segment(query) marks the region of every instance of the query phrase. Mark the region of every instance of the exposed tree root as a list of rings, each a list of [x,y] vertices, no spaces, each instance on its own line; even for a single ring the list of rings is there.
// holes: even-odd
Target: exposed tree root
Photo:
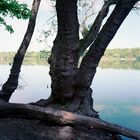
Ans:
[[[48,99],[40,99],[39,101],[35,102],[28,103],[31,105],[34,105],[42,107],[46,107],[52,104],[53,104],[53,99],[51,95]]]
[[[75,96],[71,103],[69,104],[68,105],[68,109],[66,110],[72,112],[77,113],[82,115],[89,116],[95,118],[99,118],[98,112],[93,109],[93,101],[92,94],[92,90],[89,88],[88,90],[84,90],[84,89],[77,92],[79,93],[75,94]]]
[[[16,104],[10,103],[0,102],[0,117],[3,118],[7,117],[22,118],[33,119],[37,119],[45,121],[49,121],[60,125],[64,125],[77,126],[77,125],[84,126],[91,129],[92,128],[100,129],[105,131],[108,133],[116,134],[120,134],[125,136],[140,140],[140,132],[130,129],[114,124],[104,121],[100,120],[102,119],[93,118],[85,116],[72,113],[64,111],[48,108],[34,106],[30,105],[20,104]]]
[[[92,90],[90,87],[87,91],[87,89],[83,89],[77,90],[77,92],[72,99],[65,104],[60,103],[58,102],[54,102],[53,97],[51,96],[47,99],[42,99],[34,103],[30,103],[28,104],[44,107],[51,107],[51,108],[63,110],[79,114],[95,118],[99,118],[99,116],[98,112],[93,109],[93,105]]]

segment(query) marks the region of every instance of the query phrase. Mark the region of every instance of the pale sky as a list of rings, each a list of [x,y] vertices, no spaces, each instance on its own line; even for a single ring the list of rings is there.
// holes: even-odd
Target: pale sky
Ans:
[[[108,48],[125,48],[140,47],[140,34],[139,36],[140,30],[140,12],[137,12],[133,10],[126,19],[119,30],[114,38],[109,45]],[[26,30],[28,21],[12,19],[11,21],[8,17],[7,19],[7,23],[11,24],[13,27],[15,32],[12,34],[11,34],[3,29],[2,27],[0,30],[0,38],[1,40],[0,51],[16,51],[19,47],[20,45]],[[42,29],[46,29],[48,28],[46,24],[45,24],[48,18],[51,17],[51,7],[48,3],[47,0],[42,0],[40,8],[38,15],[36,27],[33,38],[28,50],[31,51],[38,51],[47,48],[47,46],[45,42],[39,43],[36,40],[37,37],[40,37],[41,33],[40,33]],[[48,39],[48,43],[51,45],[54,38],[55,37],[51,37]],[[20,0],[18,1],[23,1],[28,3],[30,2],[29,6],[30,5],[31,5],[32,0]]]

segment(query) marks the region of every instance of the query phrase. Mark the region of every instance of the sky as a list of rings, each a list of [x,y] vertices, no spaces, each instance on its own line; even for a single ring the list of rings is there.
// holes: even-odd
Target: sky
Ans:
[[[135,11],[134,9],[128,16],[123,23],[117,33],[114,38],[109,45],[108,48],[112,49],[115,48],[125,48],[140,47],[140,39],[139,35],[140,29],[140,11]],[[28,21],[29,20],[20,20],[7,18],[7,23],[11,24],[12,25],[14,29],[14,33],[12,34],[11,34],[3,29],[4,28],[0,27],[0,41],[1,39],[0,51],[16,51],[19,47],[21,43],[27,27]],[[46,42],[42,42],[40,43],[36,40],[41,38],[43,38],[42,37],[41,33],[42,29],[47,29],[48,27],[46,23],[46,22],[51,16],[52,7],[49,4],[47,0],[42,0],[37,19],[36,27],[34,33],[32,40],[29,47],[28,51],[39,51],[45,49],[49,50],[51,48],[47,47],[47,46]],[[51,47],[55,36],[53,36],[48,38],[47,42]],[[31,0],[18,0],[21,2],[25,2],[29,4],[29,7],[31,7]],[[100,5],[99,7],[100,3],[97,6],[99,9]]]

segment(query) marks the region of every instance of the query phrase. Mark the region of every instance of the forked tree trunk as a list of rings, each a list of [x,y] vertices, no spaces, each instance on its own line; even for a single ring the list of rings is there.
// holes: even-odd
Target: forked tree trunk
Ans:
[[[91,84],[93,79],[96,72],[96,69],[108,45],[111,41],[115,35],[121,25],[127,16],[138,0],[124,0],[126,1],[120,0],[116,6],[112,13],[108,19],[99,33],[96,39],[92,45],[91,46],[88,52],[83,59],[83,60],[80,66],[77,76],[77,86],[81,88],[82,87],[89,88]]]
[[[0,92],[0,99],[4,101],[7,101],[8,102],[12,94],[16,89],[18,85],[18,80],[20,72],[20,71],[24,57],[27,49],[29,45],[34,31],[36,20],[37,15],[40,3],[41,0],[34,0],[33,3],[31,13],[31,17],[30,17],[27,30],[25,34],[22,42],[19,49],[16,54],[14,58],[13,64],[12,66],[8,80],[3,84],[2,89]]]
[[[93,44],[90,39],[91,45],[89,51],[83,59],[79,68],[78,67],[78,63],[79,59],[77,50],[78,46],[78,26],[76,0],[57,0],[56,5],[58,20],[58,33],[53,46],[50,62],[50,73],[52,80],[52,91],[51,98],[58,103],[64,103],[67,109],[65,109],[74,112],[78,112],[79,114],[83,114],[89,116],[98,117],[97,112],[93,108],[92,90],[90,86],[95,75],[97,66],[107,47],[109,43],[115,35],[121,25],[135,4],[139,0],[118,0],[116,4],[115,8],[112,13],[109,17],[99,33],[98,34],[102,21],[107,14],[108,6],[102,7],[105,8],[104,13],[100,12],[98,18],[96,19],[100,21],[100,27],[98,27],[97,32],[93,39]]]
[[[78,63],[78,54],[79,34],[79,27],[77,13],[77,0],[57,0],[56,3],[56,7],[58,23],[58,32],[56,38],[54,42],[54,45],[52,49],[50,61],[50,74],[52,82],[51,89],[52,87],[52,97],[54,101],[59,103],[63,103],[70,99],[73,96],[74,92],[73,88],[74,86],[74,77],[77,71]]]
[[[122,23],[134,5],[138,0],[121,0],[117,3],[115,8],[105,24],[99,33],[93,40],[94,41],[85,57],[83,59],[79,67],[78,68],[79,56],[79,27],[77,15],[77,0],[56,0],[56,6],[58,21],[58,32],[54,44],[49,62],[50,62],[50,73],[52,81],[52,91],[50,99],[53,103],[52,106],[57,108],[61,106],[61,109],[63,109],[85,115],[94,117],[98,117],[96,111],[94,111],[93,106],[92,91],[90,87],[91,83],[93,79],[99,62],[107,46],[112,39]],[[47,120],[49,119],[59,124],[64,125],[74,125],[76,124],[98,128],[116,133],[121,134],[138,139],[140,139],[140,133],[129,129],[122,129],[122,127],[110,124],[99,119],[94,119],[66,112],[61,111],[51,110],[47,108],[41,108],[33,106],[27,105],[11,104],[7,105],[2,102],[1,105],[1,117],[7,115],[13,117],[18,116],[22,117],[37,118],[43,120]],[[34,6],[37,8],[36,14],[32,11],[35,15],[33,19],[31,17],[28,28],[30,32],[27,31],[24,37],[25,41],[23,41],[19,50],[15,57],[11,73],[8,80],[4,85],[1,92],[1,99],[8,101],[12,93],[16,88],[18,84],[18,78],[23,59],[31,38],[34,29],[36,16],[39,6],[40,0],[34,0],[38,3],[38,7]],[[104,17],[103,17],[100,23],[101,23]]]
[[[80,103],[80,110],[82,111],[82,115],[83,113],[89,116],[95,116],[92,110],[91,97],[90,87],[92,83],[94,76],[96,72],[96,69],[108,45],[112,39],[115,35],[121,25],[133,7],[137,1],[138,0],[125,0],[127,1],[120,0],[115,7],[115,8],[110,16],[107,20],[92,45],[91,45],[89,50],[83,59],[77,73],[75,82],[76,80],[75,88],[78,92],[79,96],[84,98],[83,99],[84,101],[82,102],[83,106],[82,107]],[[75,103],[73,103],[73,107],[76,107]]]

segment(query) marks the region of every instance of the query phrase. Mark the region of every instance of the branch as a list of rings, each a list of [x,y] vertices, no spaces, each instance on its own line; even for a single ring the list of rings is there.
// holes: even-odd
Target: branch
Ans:
[[[101,28],[102,23],[105,17],[108,15],[109,9],[110,6],[118,3],[120,1],[118,0],[106,0],[104,3],[104,4],[101,9],[95,20],[90,29],[88,33],[84,38],[80,40],[79,51],[79,55],[80,55],[94,42],[99,32],[99,31]]]
[[[82,27],[84,28],[86,26],[85,24],[86,24],[86,22],[89,18],[94,15],[94,11],[92,9],[93,9],[94,2],[92,0],[91,3],[89,5],[88,9],[85,10],[85,16],[84,16],[83,22],[81,24]],[[89,14],[89,12],[92,10],[92,12]],[[90,5],[91,4],[91,5]],[[85,6],[86,7],[86,6]]]
[[[129,137],[133,138],[138,139],[140,140],[140,132],[132,130],[133,129],[126,128],[119,125],[114,124],[104,121],[100,119],[93,118],[68,112],[54,109],[42,107],[35,106],[24,104],[16,104],[12,103],[0,102],[0,118],[10,117],[15,118],[22,118],[33,119],[37,119],[45,121],[49,121],[60,125],[80,125],[92,128],[102,129],[103,130],[114,133],[123,135]]]
[[[101,27],[102,23],[104,19],[107,15],[109,11],[109,9],[110,3],[106,2],[103,6],[95,20],[88,33],[82,40],[80,40],[79,50],[79,54],[82,54],[92,43],[92,41],[93,43],[95,39],[98,34],[99,31]]]
[[[14,58],[12,67],[10,71],[10,74],[6,82],[3,84],[2,89],[0,92],[0,99],[4,100],[5,101],[9,101],[10,98],[13,92],[14,92],[18,85],[18,80],[20,72],[20,71],[25,54],[28,48],[32,38],[36,22],[36,20],[40,4],[41,0],[34,0],[32,5],[31,16],[29,20],[27,29],[21,44]]]
[[[85,88],[90,87],[91,84],[93,79],[96,72],[96,69],[108,45],[111,41],[115,35],[121,25],[138,0],[129,0],[127,3],[120,0],[115,7],[113,11],[102,28],[94,42],[90,47],[89,51],[88,52],[85,56],[82,61],[78,72],[76,78],[76,87],[81,87]]]

